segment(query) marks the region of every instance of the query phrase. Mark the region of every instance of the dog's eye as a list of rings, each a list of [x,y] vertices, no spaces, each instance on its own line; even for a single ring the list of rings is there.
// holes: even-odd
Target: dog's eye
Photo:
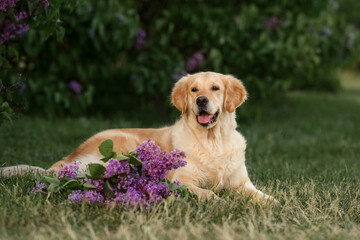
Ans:
[[[213,85],[212,90],[215,91],[219,90],[219,87],[215,86],[214,87]]]
[[[191,89],[192,92],[197,92],[198,90],[198,89],[194,87],[194,88]]]

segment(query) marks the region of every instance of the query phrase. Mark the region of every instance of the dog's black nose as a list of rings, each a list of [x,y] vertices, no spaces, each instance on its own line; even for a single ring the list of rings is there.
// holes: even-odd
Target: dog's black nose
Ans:
[[[209,101],[209,99],[205,96],[199,96],[196,100],[196,104],[200,107],[205,107]]]

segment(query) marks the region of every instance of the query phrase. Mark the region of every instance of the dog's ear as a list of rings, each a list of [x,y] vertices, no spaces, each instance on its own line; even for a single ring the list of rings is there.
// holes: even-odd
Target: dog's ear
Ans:
[[[240,106],[247,98],[247,92],[244,86],[241,81],[230,75],[223,75],[222,78],[224,82],[226,87],[225,91],[224,106],[225,110],[230,113],[234,112],[236,108]]]
[[[182,77],[175,85],[172,92],[172,104],[181,111],[181,115],[182,115],[187,112],[188,98],[188,94],[187,89],[188,85],[187,80],[188,82],[188,76],[184,76],[186,77]]]

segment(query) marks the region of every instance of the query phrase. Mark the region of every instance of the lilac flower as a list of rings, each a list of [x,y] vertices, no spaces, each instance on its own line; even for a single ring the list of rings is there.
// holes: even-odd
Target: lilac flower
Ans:
[[[17,27],[16,34],[19,35],[23,35],[23,33],[27,32],[29,29],[29,25],[27,24],[18,24]]]
[[[38,181],[37,180],[37,185],[39,190],[43,190],[46,189],[46,185],[45,184]]]
[[[4,12],[7,12],[7,7],[15,7],[16,4],[15,3],[20,0],[0,0],[0,10]]]
[[[194,53],[192,57],[188,60],[186,64],[186,68],[187,72],[193,72],[198,69],[200,65],[203,61],[204,59],[204,54],[199,51],[195,53]]]
[[[145,42],[146,36],[147,35],[145,30],[141,28],[139,28],[137,33],[135,46],[136,50],[140,51],[142,49]]]
[[[29,27],[29,25],[27,24],[18,24],[16,25],[9,20],[10,19],[6,19],[1,23],[0,24],[0,44],[2,44],[12,39],[17,35],[23,34],[24,33],[28,31]]]
[[[143,201],[142,194],[132,187],[128,189],[124,197],[125,197],[124,199],[126,203],[132,206],[136,206],[142,202]]]
[[[48,0],[41,0],[40,3],[42,6],[42,7],[46,9],[50,4],[49,4]]]
[[[181,152],[177,149],[169,153],[165,151],[161,151],[159,146],[155,144],[155,142],[149,139],[140,144],[136,149],[136,153],[140,155],[137,157],[143,161],[142,170],[143,174],[153,180],[158,179],[164,179],[169,171],[186,165],[186,161],[183,160],[186,156],[184,152]]]
[[[34,187],[31,191],[32,194],[36,194],[40,192],[41,191],[46,189],[46,185],[45,184],[40,182],[41,181],[37,181],[36,183],[36,187]]]
[[[130,186],[134,185],[136,181],[140,178],[139,174],[135,172],[131,172],[124,176],[119,175],[117,178],[118,183],[116,187],[119,190],[125,190],[129,188]]]
[[[69,193],[68,199],[76,203],[81,203],[84,197],[83,193],[79,190],[74,190],[70,195]]]
[[[181,182],[179,180],[175,180],[173,183],[177,184],[180,188],[181,185]]]
[[[16,29],[15,25],[9,20],[7,19],[5,19],[2,24],[2,28],[0,34],[0,41],[2,40],[4,42],[8,41],[13,38],[15,37],[15,33]]]
[[[70,164],[66,165],[62,168],[60,168],[58,172],[57,177],[60,178],[67,177],[65,178],[75,179],[77,175],[81,173],[79,170],[79,162],[75,161],[77,162],[73,162]]]
[[[99,192],[92,190],[87,190],[83,192],[84,200],[86,200],[90,203],[92,204],[96,202],[102,203],[103,201],[103,197]]]
[[[96,180],[85,178],[84,180],[97,187],[97,190],[95,191],[102,191],[103,189],[103,185],[104,181],[101,179]]]
[[[39,192],[37,188],[35,187],[33,187],[31,191],[32,194],[37,194]]]
[[[269,29],[267,30],[273,31],[278,27],[279,23],[279,19],[276,17],[274,16],[268,19],[264,22],[264,28]]]
[[[15,16],[16,22],[18,22],[22,20],[27,18],[28,16],[27,12],[23,11],[21,12],[19,12],[19,14]]]
[[[70,193],[66,202],[77,203],[86,202],[92,204],[97,203],[109,205],[117,204],[120,206],[132,206],[134,207],[143,206],[149,209],[155,204],[160,202],[173,194],[178,197],[178,191],[171,191],[165,181],[166,176],[169,171],[186,165],[185,153],[177,149],[169,153],[161,150],[159,146],[153,141],[149,139],[140,144],[136,149],[137,156],[143,163],[141,167],[135,167],[124,160],[120,161],[116,159],[112,159],[109,161],[102,179],[93,180],[86,177],[79,181],[83,184],[83,180],[95,186],[97,190],[77,190]],[[57,177],[62,178],[78,179],[76,177],[79,173],[79,164],[76,162],[65,166],[59,170]],[[38,187],[32,190],[33,193],[37,193],[46,186],[38,182]],[[174,181],[179,187],[181,182]],[[107,190],[105,192],[105,185]]]
[[[130,167],[127,161],[119,161],[115,159],[111,159],[108,164],[107,167],[107,169],[104,175],[105,178],[109,178],[115,175],[120,175],[125,174],[125,175],[129,173],[130,171]]]
[[[70,81],[68,85],[71,90],[77,95],[81,95],[83,87],[82,86],[78,81],[74,80]]]

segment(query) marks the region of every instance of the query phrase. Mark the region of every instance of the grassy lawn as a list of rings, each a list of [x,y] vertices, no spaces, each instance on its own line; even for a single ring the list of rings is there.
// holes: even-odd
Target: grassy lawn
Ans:
[[[61,205],[62,199],[54,199],[48,202],[41,196],[32,196],[29,192],[34,185],[34,176],[14,177],[7,179],[0,179],[0,239],[197,239],[266,239],[360,239],[360,76],[347,73],[342,76],[343,90],[337,94],[312,92],[294,92],[270,102],[257,103],[251,107],[246,106],[239,111],[248,111],[239,118],[239,129],[248,140],[247,157],[247,164],[250,176],[258,188],[275,196],[281,203],[280,207],[252,202],[248,198],[227,192],[221,194],[227,203],[200,202],[190,199],[169,200],[157,206],[149,213],[132,209],[109,208],[85,205],[75,206]],[[11,126],[5,126],[0,129],[0,164],[6,166],[22,163],[41,166],[46,168],[72,151],[88,137],[102,129],[143,126],[140,121],[127,121],[120,117],[111,119],[92,118],[60,119],[49,121],[39,117],[28,117],[24,116]],[[168,121],[152,125],[156,127],[172,122]]]

